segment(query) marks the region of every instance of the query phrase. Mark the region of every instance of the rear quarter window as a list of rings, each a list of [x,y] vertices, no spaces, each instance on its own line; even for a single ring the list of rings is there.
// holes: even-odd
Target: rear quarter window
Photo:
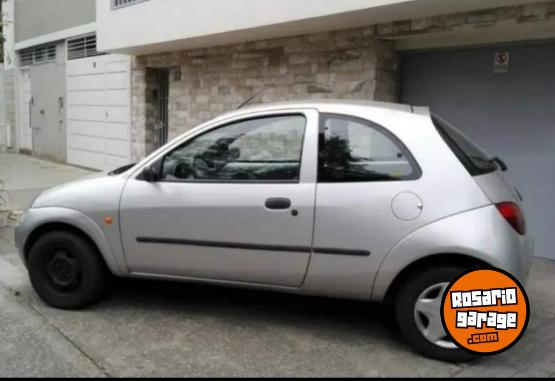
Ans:
[[[488,155],[484,153],[482,149],[466,135],[440,117],[433,115],[432,119],[435,126],[442,137],[459,160],[472,176],[479,176],[495,172],[498,168]]]
[[[391,133],[382,127],[370,121],[349,116],[333,114],[321,114],[319,141],[318,181],[322,183],[406,181],[419,179],[422,174],[420,168],[411,154],[401,141]]]

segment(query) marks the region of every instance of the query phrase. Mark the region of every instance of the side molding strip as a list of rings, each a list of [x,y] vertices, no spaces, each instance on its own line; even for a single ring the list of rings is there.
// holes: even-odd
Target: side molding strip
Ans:
[[[372,254],[369,251],[359,250],[335,249],[337,248],[314,248],[313,252],[317,254],[339,255],[346,256],[351,256],[368,257]]]
[[[353,250],[330,248],[316,248],[313,250],[309,247],[287,246],[267,245],[240,243],[217,242],[211,241],[204,241],[177,239],[145,237],[139,237],[135,240],[140,243],[192,246],[203,247],[210,247],[236,249],[268,251],[308,253],[314,252],[315,254],[336,255],[350,256],[367,257],[371,255],[371,252],[360,250]]]
[[[250,250],[271,251],[294,252],[305,253],[311,253],[311,247],[282,246],[239,243],[216,242],[210,241],[201,241],[177,239],[156,238],[144,237],[138,237],[136,242],[145,243],[151,243],[173,245],[195,246],[204,247],[213,247],[220,248],[241,249]]]

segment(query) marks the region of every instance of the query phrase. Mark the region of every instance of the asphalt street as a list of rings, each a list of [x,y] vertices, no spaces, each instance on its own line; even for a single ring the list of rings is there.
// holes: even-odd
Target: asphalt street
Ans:
[[[470,376],[493,377],[528,376],[555,376],[555,262],[535,259],[528,287],[532,311],[528,332],[514,348],[501,355],[481,359],[473,364],[448,364],[424,358],[415,352],[400,339],[389,308],[373,304],[179,283],[117,280],[110,295],[101,303],[85,311],[71,312],[52,309],[39,300],[31,288],[26,271],[15,252],[13,241],[13,220],[9,220],[11,227],[0,228],[0,377],[36,376],[288,376]],[[0,154],[0,177],[9,193],[9,199],[1,209],[3,214],[24,209],[42,189],[88,175],[89,171],[50,163],[22,155]]]

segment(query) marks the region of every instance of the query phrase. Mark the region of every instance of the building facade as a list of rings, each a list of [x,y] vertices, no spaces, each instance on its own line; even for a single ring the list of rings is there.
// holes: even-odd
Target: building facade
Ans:
[[[122,165],[130,161],[130,59],[129,55],[106,54],[99,52],[96,46],[96,2],[92,0],[77,0],[69,2],[64,0],[37,1],[31,0],[8,0],[3,2],[7,11],[3,14],[6,37],[5,51],[6,63],[3,78],[5,126],[3,149],[26,153],[51,160],[101,170]]]
[[[538,234],[538,254],[555,259],[555,240],[549,230],[555,223],[555,214],[547,209],[555,183],[551,170],[555,157],[552,147],[555,141],[554,107],[555,27],[555,1],[533,0],[311,0],[209,0],[189,2],[178,0],[9,0],[5,3],[14,23],[8,23],[7,59],[3,74],[5,134],[10,150],[27,152],[94,169],[108,169],[140,159],[169,140],[211,118],[249,102],[262,103],[295,99],[341,98],[400,102],[427,106],[464,130],[494,156],[500,156],[510,165],[509,175],[524,196],[531,230]],[[48,58],[55,51],[55,60],[44,63]]]
[[[555,1],[495,0],[480,2],[469,0],[325,0],[300,2],[296,0],[253,0],[186,2],[178,0],[96,0],[99,50],[133,55],[131,81],[131,158],[137,160],[172,138],[217,115],[236,108],[251,98],[253,103],[301,99],[342,98],[389,101],[431,106],[433,111],[452,121],[483,145],[491,154],[500,156],[509,164],[511,177],[525,198],[530,227],[539,236],[537,252],[555,259],[554,244],[548,229],[555,224],[555,214],[545,209],[555,185],[548,163],[555,163],[555,155],[551,148],[555,140],[555,126],[552,122],[554,78],[550,68],[555,67]]]

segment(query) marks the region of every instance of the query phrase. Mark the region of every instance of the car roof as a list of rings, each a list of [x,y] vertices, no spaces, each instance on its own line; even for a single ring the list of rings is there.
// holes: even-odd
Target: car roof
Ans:
[[[384,110],[410,114],[429,115],[429,109],[424,107],[414,107],[410,105],[395,103],[373,101],[355,100],[298,100],[296,101],[291,101],[275,103],[270,103],[251,105],[225,114],[217,118],[219,120],[251,113],[295,108],[302,109],[316,109],[321,112],[333,112],[342,107],[349,108],[353,107],[371,109],[384,111]]]
[[[326,109],[332,106],[350,106],[374,108],[386,109],[410,113],[412,113],[412,106],[403,104],[383,102],[358,100],[300,100],[296,101],[291,101],[251,106],[245,107],[244,110],[248,109],[252,110],[258,108],[264,109],[269,108],[295,107],[302,108],[307,108]]]

